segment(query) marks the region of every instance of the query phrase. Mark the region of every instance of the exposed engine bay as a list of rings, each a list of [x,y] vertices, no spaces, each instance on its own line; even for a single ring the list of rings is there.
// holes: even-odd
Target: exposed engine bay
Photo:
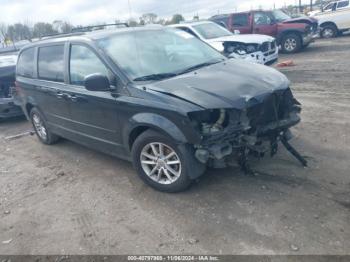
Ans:
[[[249,44],[237,42],[225,42],[223,43],[224,47],[224,53],[227,54],[236,53],[241,55],[245,54],[249,54],[260,51],[264,53],[274,52],[276,50],[277,46],[276,40],[272,42],[265,42],[262,44]]]
[[[223,43],[224,50],[223,53],[225,56],[233,58],[245,58],[253,62],[257,62],[261,64],[271,64],[277,60],[278,56],[278,46],[275,40],[271,42],[265,42],[261,44],[250,43],[250,44],[238,42],[228,41]]]
[[[224,167],[234,159],[238,160],[242,168],[247,169],[247,162],[248,156],[252,155],[260,158],[269,153],[272,157],[277,153],[279,140],[304,166],[308,165],[305,161],[288,142],[292,136],[289,128],[299,123],[300,119],[299,114],[301,110],[300,104],[293,96],[290,89],[274,92],[261,103],[253,98],[247,102],[247,107],[242,110],[232,109],[220,109],[203,111],[190,113],[189,116],[194,126],[202,135],[202,143],[195,146],[196,150],[195,156],[200,162],[217,168]]]

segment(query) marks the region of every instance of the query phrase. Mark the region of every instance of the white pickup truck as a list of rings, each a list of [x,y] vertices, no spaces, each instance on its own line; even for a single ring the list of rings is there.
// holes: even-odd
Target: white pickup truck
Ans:
[[[321,30],[321,37],[326,38],[330,38],[335,37],[344,32],[350,30],[350,9],[342,9],[337,11],[329,12],[323,12],[319,13],[314,16],[319,21],[319,25]]]

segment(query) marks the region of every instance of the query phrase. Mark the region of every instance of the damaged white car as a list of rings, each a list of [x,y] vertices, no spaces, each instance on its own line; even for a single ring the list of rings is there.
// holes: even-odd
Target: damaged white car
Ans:
[[[196,37],[205,42],[228,57],[247,60],[248,61],[260,64],[270,65],[274,63],[278,60],[278,54],[279,52],[276,40],[270,36],[256,34],[240,35],[238,31],[235,35],[223,27],[215,23],[208,21],[198,21],[196,22],[189,22],[173,25],[171,27],[177,28],[186,32]]]

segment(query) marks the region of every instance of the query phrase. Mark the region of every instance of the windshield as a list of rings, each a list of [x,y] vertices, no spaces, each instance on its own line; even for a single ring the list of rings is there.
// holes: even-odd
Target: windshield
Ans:
[[[272,12],[276,21],[279,22],[285,21],[286,20],[291,19],[291,17],[287,15],[287,14],[280,10],[273,10]]]
[[[221,26],[220,26],[215,23],[203,23],[205,24],[194,25],[193,28],[205,39],[212,39],[221,37],[232,36],[232,33],[226,29]]]
[[[154,80],[160,79],[161,74],[164,78],[173,76],[198,65],[216,63],[225,60],[226,58],[209,46],[186,32],[180,30],[167,28],[160,30],[147,30],[122,33],[103,39],[98,40],[98,44],[130,78],[136,81],[140,81],[147,76],[154,76]]]

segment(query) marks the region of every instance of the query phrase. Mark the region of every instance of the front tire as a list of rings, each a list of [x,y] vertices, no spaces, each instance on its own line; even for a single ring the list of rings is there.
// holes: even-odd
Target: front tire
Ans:
[[[336,26],[331,24],[329,25],[324,26],[321,32],[321,37],[327,39],[336,37],[338,34],[338,30]]]
[[[288,54],[296,53],[301,50],[302,46],[302,41],[299,35],[294,33],[290,33],[283,37],[281,42],[282,48],[282,52]]]
[[[189,149],[186,145],[180,145],[176,143],[170,138],[158,132],[147,130],[138,137],[134,143],[132,149],[132,153],[133,163],[136,170],[141,179],[147,184],[153,188],[159,191],[171,193],[179,192],[183,191],[189,187],[193,181],[190,177],[190,172],[193,172],[193,166],[195,160]]]
[[[34,129],[37,136],[41,142],[47,145],[49,145],[53,144],[58,141],[59,137],[51,132],[47,127],[47,124],[45,119],[43,115],[37,108],[33,108],[30,112],[30,118]]]

